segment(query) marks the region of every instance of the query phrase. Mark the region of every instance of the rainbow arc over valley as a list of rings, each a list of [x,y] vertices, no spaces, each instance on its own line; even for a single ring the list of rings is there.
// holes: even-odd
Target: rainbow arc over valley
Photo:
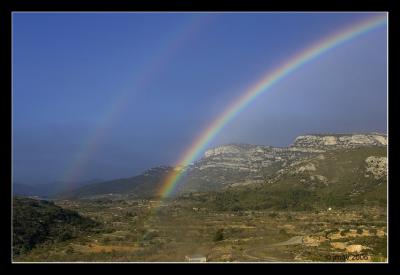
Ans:
[[[256,83],[243,92],[243,94],[235,100],[213,121],[205,129],[184,153],[177,163],[177,166],[186,167],[195,161],[204,150],[209,143],[222,129],[225,125],[235,117],[238,113],[244,109],[259,96],[268,90],[273,85],[287,76],[294,71],[326,52],[352,39],[386,24],[387,22],[387,14],[383,13],[358,22],[322,39],[281,64],[280,66],[268,72]],[[158,195],[163,199],[168,197],[176,188],[180,180],[188,169],[176,169],[169,173],[163,182],[159,190]]]

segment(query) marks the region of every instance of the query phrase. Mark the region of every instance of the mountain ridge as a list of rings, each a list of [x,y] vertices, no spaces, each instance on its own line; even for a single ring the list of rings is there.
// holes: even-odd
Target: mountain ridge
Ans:
[[[83,186],[96,183],[103,182],[103,180],[97,179],[93,179],[86,181],[79,182],[75,182],[69,183],[71,182],[56,181],[51,183],[47,183],[34,185],[30,185],[18,182],[13,182],[13,195],[31,197],[50,198],[54,196],[59,193],[65,192],[69,190],[74,190]]]
[[[186,172],[182,180],[183,182],[177,190],[176,194],[191,192],[199,192],[224,189],[225,188],[247,185],[266,183],[279,176],[278,172],[294,163],[308,160],[331,151],[354,150],[358,148],[377,147],[387,147],[387,135],[375,133],[367,134],[318,134],[298,136],[289,147],[275,147],[263,145],[257,145],[238,143],[232,143],[211,148],[205,151],[202,158],[184,168]],[[138,197],[153,197],[160,188],[168,174],[175,167],[165,166],[158,166],[149,169],[141,174],[128,178],[112,180],[100,183],[92,184],[79,188],[68,193],[60,193],[57,198],[81,198],[99,196],[115,196],[130,195]]]

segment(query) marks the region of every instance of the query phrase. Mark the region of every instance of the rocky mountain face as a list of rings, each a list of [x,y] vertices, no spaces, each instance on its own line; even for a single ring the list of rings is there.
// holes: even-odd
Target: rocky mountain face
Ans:
[[[232,186],[245,185],[257,182],[263,182],[278,169],[287,165],[295,160],[307,158],[316,153],[311,149],[302,150],[297,148],[293,150],[290,148],[277,148],[268,146],[264,146],[243,144],[231,144],[214,148],[206,151],[203,158],[196,162],[188,170],[188,174],[186,182],[182,186],[182,191],[197,190],[205,190],[218,188],[226,186]]]
[[[337,208],[349,206],[386,206],[387,200],[387,139],[385,135],[377,134],[372,134],[358,135],[310,135],[298,137],[292,145],[286,148],[276,148],[264,146],[232,144],[211,149],[204,154],[203,158],[190,167],[186,181],[182,185],[182,192],[194,192],[187,194],[183,193],[182,197],[198,201],[198,207],[205,205],[213,209],[234,211],[243,210],[254,210],[270,208],[282,209],[303,210]]]
[[[387,159],[386,154],[387,136],[383,134],[373,133],[371,134],[328,134],[306,135],[297,137],[292,145],[288,147],[275,147],[259,145],[241,144],[231,144],[220,146],[207,150],[201,159],[186,167],[179,167],[186,171],[178,186],[176,195],[187,192],[198,192],[218,190],[258,184],[268,184],[277,182],[288,176],[294,176],[299,182],[310,183],[316,185],[327,185],[331,181],[343,181],[339,174],[351,176],[356,168],[361,178],[375,180],[385,180]],[[173,167],[160,166],[146,171],[140,175],[125,179],[119,179],[86,186],[61,197],[80,197],[122,194],[131,194],[135,196],[149,196],[156,193]],[[335,159],[341,159],[342,166],[335,167]],[[337,170],[338,174],[332,176],[331,170]],[[349,152],[343,157],[342,152]],[[346,166],[347,161],[352,165]],[[374,148],[366,150],[362,148]],[[325,161],[326,157],[330,162]]]
[[[282,209],[302,210],[309,211],[315,209],[339,208],[350,206],[362,207],[367,206],[375,206],[386,207],[387,199],[387,146],[362,146],[357,148],[330,150],[294,160],[285,166],[281,165],[274,172],[266,170],[269,175],[264,181],[251,180],[250,176],[243,175],[242,179],[236,177],[237,183],[248,181],[245,187],[240,184],[233,184],[221,187],[218,177],[214,182],[220,189],[211,189],[206,192],[182,194],[184,198],[197,200],[197,208],[206,205],[212,209],[236,211],[241,210],[254,210],[271,208]],[[214,174],[219,175],[223,174],[224,170],[220,169]]]
[[[321,149],[325,150],[332,149],[340,149],[355,148],[365,146],[387,146],[387,136],[382,134],[376,133],[372,134],[364,134],[328,135],[306,135],[297,137],[292,147]]]
[[[182,185],[181,191],[194,191],[216,189],[231,186],[250,185],[248,184],[270,182],[279,175],[283,171],[292,169],[295,165],[317,157],[323,158],[325,153],[334,150],[346,150],[367,147],[385,147],[387,144],[387,135],[376,133],[371,134],[324,134],[306,135],[297,137],[291,146],[282,148],[276,147],[258,145],[240,144],[233,144],[225,145],[213,148],[206,151],[201,159],[188,168],[188,174],[186,178],[186,182]],[[366,161],[366,164],[370,166],[374,163],[378,163],[379,168],[369,168],[369,170],[379,170],[379,172],[375,172],[374,176],[378,174],[382,177],[382,173],[386,172],[386,165],[383,159],[375,160],[373,157]],[[311,171],[315,168],[312,163],[295,169],[300,169],[298,172]],[[317,175],[320,179],[324,176]]]

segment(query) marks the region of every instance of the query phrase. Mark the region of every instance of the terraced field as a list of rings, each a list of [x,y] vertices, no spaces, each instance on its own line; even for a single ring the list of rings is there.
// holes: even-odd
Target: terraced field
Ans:
[[[119,200],[102,204],[95,201],[58,201],[57,205],[77,211],[81,214],[103,223],[104,228],[102,232],[52,244],[45,244],[34,249],[30,252],[17,258],[18,261],[149,261],[184,262],[187,255],[202,255],[212,262],[230,261],[257,262],[336,261],[386,261],[386,218],[385,209],[379,208],[358,209],[354,208],[310,212],[298,211],[253,211],[219,212],[171,203],[158,211],[152,211],[155,203]]]

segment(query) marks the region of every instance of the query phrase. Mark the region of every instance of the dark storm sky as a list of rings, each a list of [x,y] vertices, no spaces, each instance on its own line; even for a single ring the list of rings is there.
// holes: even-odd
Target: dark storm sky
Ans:
[[[261,78],[266,71],[277,66],[288,58],[327,35],[366,18],[372,14],[258,13],[219,14],[131,13],[15,13],[13,19],[13,180],[28,184],[45,183],[60,180],[82,181],[95,178],[108,179],[132,176],[152,166],[173,164],[202,131],[233,101]],[[299,135],[306,133],[335,132],[386,132],[387,30],[383,27],[364,34],[328,52],[290,75],[262,95],[221,131],[209,146],[235,142],[281,146],[287,146]]]

